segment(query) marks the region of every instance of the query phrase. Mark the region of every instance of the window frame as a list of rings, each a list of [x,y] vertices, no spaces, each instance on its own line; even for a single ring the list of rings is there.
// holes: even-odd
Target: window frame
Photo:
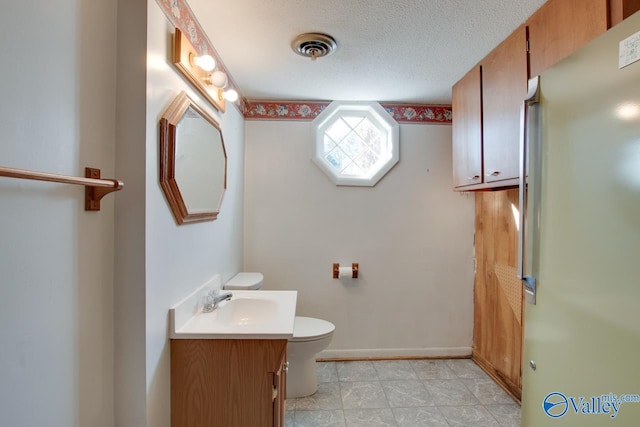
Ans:
[[[314,151],[312,161],[338,186],[375,186],[395,165],[399,160],[399,126],[397,122],[378,102],[334,101],[319,114],[313,121],[314,133]],[[364,116],[386,136],[386,153],[387,160],[378,167],[372,174],[365,176],[346,175],[339,172],[325,159],[324,146],[324,139],[326,131],[338,120],[345,116]]]

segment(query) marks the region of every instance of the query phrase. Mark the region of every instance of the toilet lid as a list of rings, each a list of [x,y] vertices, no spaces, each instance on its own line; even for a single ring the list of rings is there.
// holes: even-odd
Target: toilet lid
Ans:
[[[225,284],[224,287],[225,290],[256,290],[261,288],[263,281],[264,277],[262,273],[252,272],[240,272]]]
[[[292,341],[307,341],[316,339],[320,339],[332,334],[336,327],[330,322],[321,319],[298,316],[296,316],[295,319],[293,335]]]

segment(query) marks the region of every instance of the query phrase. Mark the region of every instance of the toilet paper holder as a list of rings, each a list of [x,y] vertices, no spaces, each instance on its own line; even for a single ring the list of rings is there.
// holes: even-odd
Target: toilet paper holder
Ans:
[[[340,276],[340,264],[338,263],[333,263],[333,278],[337,280]],[[355,279],[358,278],[358,272],[359,266],[358,268],[358,263],[352,263],[351,271],[352,273],[351,278]]]

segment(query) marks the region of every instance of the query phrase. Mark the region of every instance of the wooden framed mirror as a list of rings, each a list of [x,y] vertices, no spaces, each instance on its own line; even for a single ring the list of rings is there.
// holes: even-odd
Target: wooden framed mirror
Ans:
[[[217,122],[208,114],[194,103],[183,90],[171,103],[160,119],[160,183],[175,219],[178,224],[214,220],[218,217],[226,186],[227,158],[222,132]]]

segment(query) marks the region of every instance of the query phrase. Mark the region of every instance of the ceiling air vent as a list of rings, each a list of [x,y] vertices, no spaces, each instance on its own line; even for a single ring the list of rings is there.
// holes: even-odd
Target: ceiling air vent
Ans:
[[[305,33],[296,37],[291,44],[293,50],[299,55],[310,58],[314,60],[320,57],[327,56],[331,54],[336,50],[337,44],[334,38],[326,34],[318,33]]]

